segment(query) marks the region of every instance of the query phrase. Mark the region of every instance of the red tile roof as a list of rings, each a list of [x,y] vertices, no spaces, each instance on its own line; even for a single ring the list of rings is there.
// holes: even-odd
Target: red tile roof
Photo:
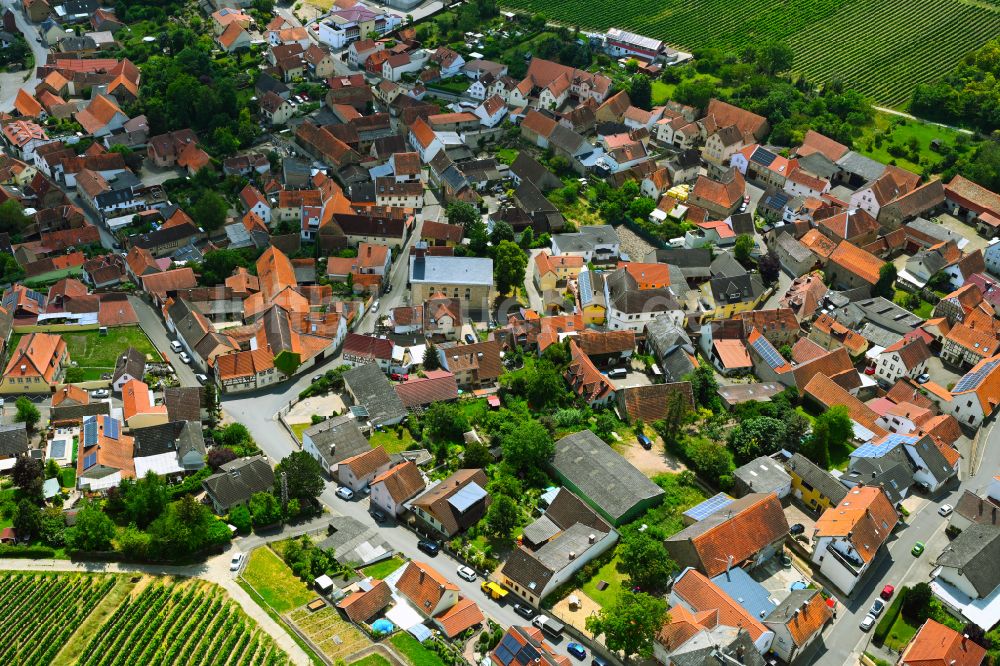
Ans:
[[[713,577],[727,570],[729,556],[735,565],[739,565],[788,533],[789,527],[780,502],[774,493],[762,495],[758,500],[727,520],[691,538],[691,545],[695,549],[708,577]]]
[[[739,627],[748,632],[752,640],[757,641],[767,630],[764,625],[696,569],[688,569],[674,584],[671,592],[697,613],[715,610],[718,614],[718,624],[731,627]]]
[[[871,561],[880,547],[888,538],[898,521],[898,515],[883,490],[875,486],[859,486],[850,490],[844,499],[837,506],[827,509],[816,522],[816,532],[818,536],[840,537],[849,539],[858,554],[866,563]]]
[[[899,661],[904,666],[981,666],[986,659],[986,650],[975,642],[965,638],[962,634],[931,619],[927,619],[904,650]]]

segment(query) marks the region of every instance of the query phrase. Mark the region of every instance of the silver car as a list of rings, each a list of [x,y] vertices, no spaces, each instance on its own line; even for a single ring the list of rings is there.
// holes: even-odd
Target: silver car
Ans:
[[[873,615],[869,614],[864,617],[859,626],[862,631],[866,632],[870,631],[876,622],[876,618]]]

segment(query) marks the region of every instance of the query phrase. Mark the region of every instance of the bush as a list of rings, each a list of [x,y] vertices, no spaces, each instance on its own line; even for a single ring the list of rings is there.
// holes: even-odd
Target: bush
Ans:
[[[56,557],[54,549],[43,546],[22,546],[0,545],[0,558],[17,558],[40,559],[48,559]]]

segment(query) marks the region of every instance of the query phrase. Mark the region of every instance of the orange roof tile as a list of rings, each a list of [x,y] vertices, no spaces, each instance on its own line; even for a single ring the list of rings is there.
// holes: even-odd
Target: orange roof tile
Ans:
[[[441,626],[444,633],[451,639],[466,630],[483,622],[485,618],[482,612],[474,601],[466,597],[460,597],[458,602],[446,611],[437,615],[434,619]]]
[[[739,627],[748,632],[754,642],[760,638],[767,630],[759,621],[700,572],[694,569],[689,569],[673,584],[672,593],[676,595],[689,607],[700,613],[707,611],[717,611],[718,624],[731,627]]]
[[[713,341],[713,347],[724,367],[731,370],[742,368],[751,368],[753,365],[746,347],[742,341],[738,339],[721,339]]]
[[[880,271],[885,262],[877,257],[846,241],[842,241],[830,256],[830,261],[835,263],[845,270],[861,278],[872,285],[877,283]]]
[[[904,666],[982,666],[986,657],[986,649],[971,640],[964,638],[962,634],[931,619],[927,619],[904,650],[900,658],[900,663]]]
[[[166,405],[153,405],[150,400],[150,394],[148,385],[138,379],[132,379],[125,383],[122,388],[123,416],[126,421],[137,414],[166,414]]]
[[[354,622],[366,622],[391,602],[392,598],[392,592],[390,587],[384,580],[379,580],[367,591],[355,591],[337,603],[337,607],[343,610],[350,620]]]
[[[20,339],[8,362],[4,375],[6,379],[39,377],[50,385],[60,367],[59,362],[60,358],[64,356],[68,359],[66,344],[60,335],[56,335],[44,333],[29,333]]]
[[[780,539],[788,533],[789,527],[780,502],[775,494],[763,495],[755,502],[727,520],[691,538],[691,543],[697,553],[707,576],[712,577],[726,571],[729,557],[733,557],[733,563],[737,565],[751,558],[771,543]]]
[[[458,592],[458,587],[426,563],[413,560],[406,567],[396,584],[396,589],[404,595],[425,615],[430,615],[436,608],[446,593],[450,591]]]
[[[824,597],[817,591],[805,606],[799,609],[790,620],[785,623],[794,642],[801,647],[821,629],[833,616],[833,610],[828,606]]]
[[[884,436],[888,432],[877,424],[878,414],[868,406],[824,374],[816,373],[805,387],[804,391],[822,405],[828,408],[839,405],[845,406],[852,420],[873,433],[878,437]]]
[[[850,490],[844,499],[837,506],[827,509],[815,523],[817,536],[844,537],[849,539],[860,557],[866,562],[871,562],[879,548],[888,538],[898,521],[898,515],[883,490],[875,486],[858,486]]]

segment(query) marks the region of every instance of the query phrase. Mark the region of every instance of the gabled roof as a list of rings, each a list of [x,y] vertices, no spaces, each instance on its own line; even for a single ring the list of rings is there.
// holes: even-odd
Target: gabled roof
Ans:
[[[887,434],[886,430],[877,424],[878,414],[823,373],[816,373],[804,387],[804,392],[825,407],[829,408],[839,405],[845,406],[852,420],[877,436],[882,436]]]
[[[447,592],[458,592],[458,587],[426,563],[413,560],[406,567],[396,583],[396,589],[408,599],[425,615],[431,615]]]
[[[700,563],[699,569],[711,578],[725,571],[728,566],[740,566],[743,562],[751,559],[762,550],[787,535],[789,528],[779,501],[775,493],[766,494],[754,493],[741,498],[722,511],[717,512],[665,540],[669,550],[671,544],[689,543]]]
[[[901,654],[899,663],[903,666],[980,666],[986,658],[986,649],[954,630],[928,618]]]
[[[677,597],[687,608],[696,614],[714,610],[717,614],[717,623],[725,626],[739,627],[748,632],[751,638],[756,642],[767,630],[764,625],[701,573],[694,569],[687,569],[675,580],[671,595]]]
[[[402,464],[396,466],[374,477],[370,485],[383,484],[395,503],[400,504],[410,499],[424,488],[425,483],[414,461],[407,461]]]
[[[392,601],[392,591],[389,585],[383,580],[372,581],[372,586],[367,591],[359,590],[352,593],[337,603],[337,607],[344,611],[344,612],[352,622],[367,622]]]
[[[835,263],[845,270],[850,272],[873,286],[878,282],[880,271],[885,262],[868,252],[846,241],[842,241],[830,255],[830,261]]]
[[[880,547],[888,538],[898,521],[898,515],[883,490],[877,487],[865,487],[859,486],[850,490],[845,498],[837,506],[827,509],[816,522],[816,534],[821,537],[825,536],[848,539],[861,559],[866,563],[872,560]]]
[[[802,590],[793,590],[785,600],[771,611],[764,621],[764,625],[781,624],[786,627],[796,646],[803,647],[833,616],[833,610],[828,606],[824,597],[819,589],[804,589]]]

